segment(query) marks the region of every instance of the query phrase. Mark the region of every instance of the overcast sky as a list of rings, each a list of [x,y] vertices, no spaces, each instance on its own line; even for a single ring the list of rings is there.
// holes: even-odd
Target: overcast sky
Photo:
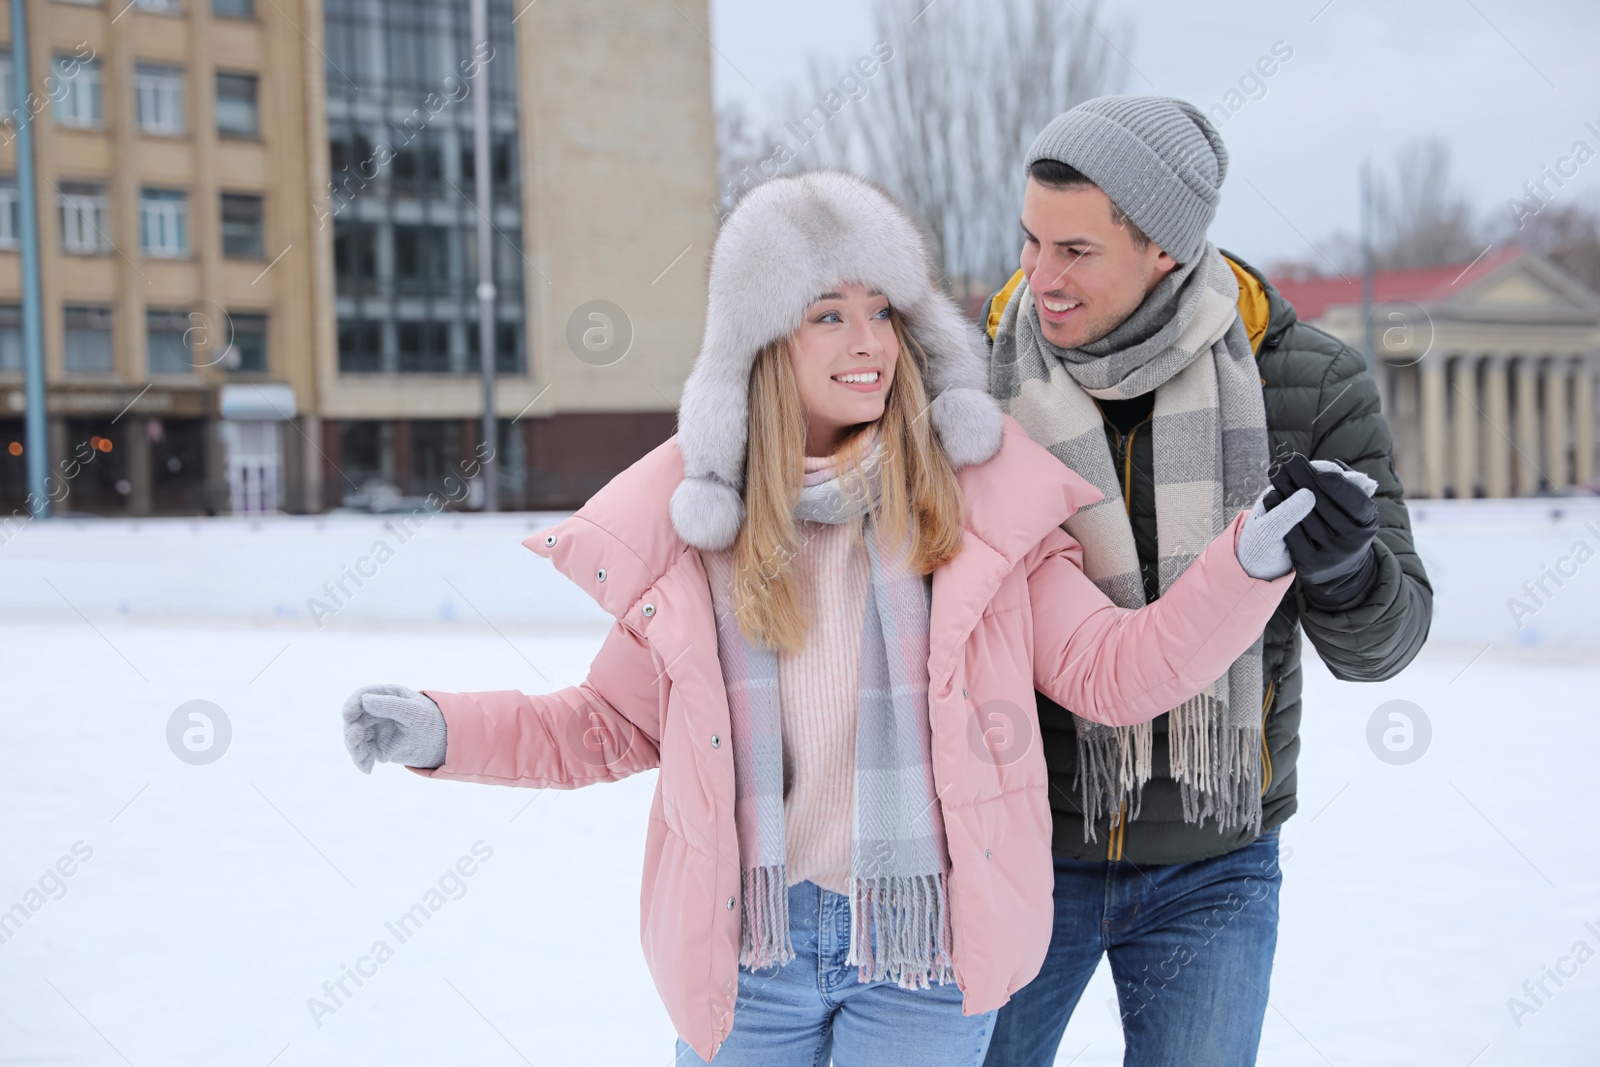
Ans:
[[[1238,110],[1221,129],[1233,160],[1212,239],[1253,262],[1315,258],[1307,241],[1320,243],[1334,229],[1356,229],[1359,161],[1370,154],[1381,166],[1407,139],[1438,134],[1452,148],[1457,179],[1497,223],[1510,218],[1506,202],[1582,139],[1600,153],[1600,135],[1584,128],[1590,120],[1600,132],[1600,3],[1590,0],[1247,0],[1107,0],[1100,24],[1130,23],[1134,34],[1122,91],[1182,96],[1206,108],[1219,101],[1257,59],[1283,40],[1294,54],[1266,83],[1267,93]],[[803,83],[807,54],[843,64],[868,51],[874,40],[869,0],[712,0],[714,89],[718,102],[734,99],[769,117],[779,115],[787,86]],[[1600,158],[1582,167],[1558,197],[1593,196],[1600,187]]]

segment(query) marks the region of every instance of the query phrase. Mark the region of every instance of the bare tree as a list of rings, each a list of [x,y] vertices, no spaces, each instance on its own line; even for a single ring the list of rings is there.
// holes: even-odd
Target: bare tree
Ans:
[[[1470,199],[1454,180],[1449,146],[1435,136],[1410,140],[1397,151],[1389,166],[1373,174],[1373,262],[1376,270],[1397,270],[1468,262],[1480,254],[1491,238],[1475,213]],[[1360,237],[1342,229],[1318,242],[1318,255],[1276,262],[1269,268],[1274,277],[1291,278],[1324,275],[1331,266],[1353,278],[1363,269]]]
[[[717,176],[719,193],[717,210],[724,213],[737,198],[740,176],[753,170],[771,151],[771,136],[736,99],[718,105],[716,111]]]
[[[1546,204],[1535,213],[1523,216],[1507,233],[1506,243],[1514,243],[1544,255],[1596,293],[1600,295],[1600,198],[1590,197],[1559,205]]]
[[[1105,25],[1099,0],[1074,4],[1045,0],[875,0],[875,37],[894,51],[872,77],[859,80],[864,91],[836,110],[828,108],[826,123],[786,124],[765,139],[789,138],[796,148],[789,171],[839,166],[874,178],[907,203],[925,224],[950,283],[961,297],[1002,281],[1015,269],[1019,244],[1017,225],[1024,183],[1023,156],[1034,136],[1049,120],[1082,100],[1120,89],[1132,35],[1128,24]],[[817,102],[837,98],[841,72],[813,60],[805,91],[790,94],[786,111],[792,117],[822,113]]]
[[[1454,184],[1449,147],[1439,138],[1423,138],[1406,143],[1397,153],[1390,174],[1375,177],[1373,192],[1374,236],[1374,260],[1379,269],[1404,269],[1469,261],[1483,250],[1485,241],[1468,196]]]

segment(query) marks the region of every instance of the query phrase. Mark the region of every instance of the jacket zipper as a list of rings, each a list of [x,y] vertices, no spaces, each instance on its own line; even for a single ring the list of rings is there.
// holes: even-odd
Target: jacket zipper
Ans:
[[[1153,413],[1125,434],[1117,429],[1117,446],[1118,460],[1123,468],[1123,485],[1125,510],[1131,515],[1132,467],[1132,444],[1139,428],[1153,417]],[[1125,798],[1120,804],[1118,813],[1109,829],[1107,859],[1113,861],[1122,859],[1126,824],[1127,806]]]
[[[1123,468],[1123,481],[1125,509],[1129,512],[1131,518],[1132,453],[1131,448],[1133,440],[1141,423],[1131,429],[1126,435],[1117,430],[1118,459]]]
[[[1264,797],[1272,782],[1273,770],[1266,735],[1266,721],[1269,716],[1275,698],[1277,678],[1273,678],[1269,681],[1264,698],[1262,710],[1262,736],[1261,740],[1263,768],[1263,782],[1260,794]]]

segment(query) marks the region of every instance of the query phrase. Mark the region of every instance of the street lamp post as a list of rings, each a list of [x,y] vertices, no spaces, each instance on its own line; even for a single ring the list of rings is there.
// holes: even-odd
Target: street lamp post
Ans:
[[[494,306],[496,293],[493,272],[491,173],[489,90],[489,78],[486,68],[481,75],[474,98],[474,197],[477,208],[477,268],[478,336],[483,398],[482,433],[486,447],[482,467],[485,490],[483,510],[490,513],[498,510],[497,423],[495,405],[495,337]],[[472,47],[478,56],[488,56],[487,0],[471,0],[471,25]]]

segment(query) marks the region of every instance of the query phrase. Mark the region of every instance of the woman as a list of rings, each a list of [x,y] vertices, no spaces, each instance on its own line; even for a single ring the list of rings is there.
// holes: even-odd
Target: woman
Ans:
[[[1282,537],[1311,506],[1309,493],[1239,516],[1158,602],[1135,612],[1114,607],[1085,575],[1062,520],[1100,494],[1023,434],[982,389],[986,371],[955,306],[936,289],[927,252],[906,212],[873,185],[840,173],[773,180],[750,193],[724,224],[712,256],[705,341],[684,391],[677,435],[617,477],[572,517],[526,541],[617,618],[583,685],[549,695],[416,693],[398,686],[367,687],[345,704],[346,740],[360,768],[393,760],[429,776],[534,787],[573,787],[659,767],[643,880],[642,933],[646,960],[680,1036],[678,1063],[759,1064],[981,1064],[997,1007],[1037,973],[1050,938],[1052,877],[1046,771],[1034,721],[1034,688],[1087,718],[1116,725],[1147,720],[1198,694],[1255,641],[1292,577]]]

